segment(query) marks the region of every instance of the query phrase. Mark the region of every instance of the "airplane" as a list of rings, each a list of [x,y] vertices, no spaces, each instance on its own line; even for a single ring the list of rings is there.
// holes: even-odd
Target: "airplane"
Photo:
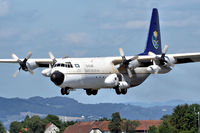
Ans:
[[[127,89],[137,86],[144,82],[151,74],[164,74],[170,72],[176,64],[179,64],[195,62],[200,62],[200,52],[196,53],[170,54],[166,54],[168,49],[168,45],[166,45],[162,52],[159,19],[158,9],[153,8],[152,13],[148,35],[145,51],[141,53],[134,56],[125,56],[123,49],[119,47],[120,56],[112,57],[105,57],[83,58],[71,58],[67,57],[63,58],[55,58],[51,51],[49,54],[50,58],[30,59],[32,52],[29,52],[26,58],[20,60],[15,54],[11,54],[13,59],[0,59],[0,63],[19,63],[20,66],[16,73],[13,75],[15,78],[21,69],[25,71],[33,74],[33,70],[37,68],[46,68],[41,72],[45,77],[49,77],[53,83],[61,89],[61,95],[68,95],[72,90],[79,89],[84,89],[87,95],[96,95],[101,88],[113,88],[119,96],[121,94],[125,95],[127,93]]]

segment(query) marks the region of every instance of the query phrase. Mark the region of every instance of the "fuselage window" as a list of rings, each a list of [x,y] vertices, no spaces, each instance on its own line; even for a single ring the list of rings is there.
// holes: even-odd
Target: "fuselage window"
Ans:
[[[75,64],[76,69],[77,68],[80,68],[80,65],[79,64]]]
[[[64,64],[61,64],[61,67],[64,67]]]

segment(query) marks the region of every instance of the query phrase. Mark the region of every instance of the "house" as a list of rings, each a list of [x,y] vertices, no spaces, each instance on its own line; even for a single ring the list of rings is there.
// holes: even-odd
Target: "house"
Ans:
[[[109,131],[108,126],[110,121],[92,121],[90,122],[80,122],[76,123],[73,125],[71,125],[65,129],[63,133],[109,133]]]
[[[139,120],[137,121],[141,124],[136,128],[136,131],[134,132],[139,133],[146,133],[149,129],[149,127],[153,126],[158,127],[162,122],[162,120]]]
[[[88,133],[102,133],[102,131],[98,128],[92,128],[90,132]],[[109,132],[109,131],[108,130],[108,132]]]
[[[79,122],[66,128],[63,133],[110,133],[109,128],[108,130],[108,126],[110,122],[111,121],[93,121],[89,122]],[[154,125],[154,126],[158,127],[162,122],[161,120],[139,120],[137,121],[141,124],[136,128],[136,133],[146,133],[149,129],[149,127]]]
[[[56,127],[53,123],[49,123],[46,125],[45,132],[43,133],[55,133],[60,131],[58,127]]]

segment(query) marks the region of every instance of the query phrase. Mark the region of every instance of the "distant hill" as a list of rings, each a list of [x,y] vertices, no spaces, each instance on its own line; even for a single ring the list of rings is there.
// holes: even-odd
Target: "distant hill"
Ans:
[[[186,104],[200,104],[200,101],[190,101],[186,100],[188,101],[182,100],[180,100],[176,99],[178,100],[173,100],[162,102],[156,102],[146,103],[140,102],[136,102],[126,103],[129,104],[137,106],[146,107],[163,106],[174,106]]]
[[[170,114],[173,110],[173,106],[158,106],[145,108],[143,107],[127,104],[102,103],[98,104],[86,104],[80,103],[75,100],[71,98],[63,97],[56,97],[48,98],[36,97],[32,97],[28,99],[14,98],[6,98],[0,97],[0,121],[4,122],[5,125],[8,125],[11,121],[18,120],[23,120],[25,116],[25,112],[29,112],[28,114],[32,113],[33,114],[37,114],[41,116],[42,117],[48,114],[52,114],[62,116],[83,117],[84,115],[84,120],[91,120],[98,119],[104,117],[110,118],[113,112],[120,112],[122,118],[125,118],[133,120],[157,120],[161,118],[164,114]]]

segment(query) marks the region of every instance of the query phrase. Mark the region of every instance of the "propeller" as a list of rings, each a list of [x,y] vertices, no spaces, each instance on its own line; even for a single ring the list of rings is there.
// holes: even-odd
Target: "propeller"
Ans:
[[[57,61],[52,52],[51,51],[47,54],[49,54],[50,60],[51,58],[53,62],[52,65],[54,65]]]
[[[166,58],[166,54],[168,50],[168,47],[170,46],[166,45],[165,46],[161,55],[162,56],[159,56],[153,53],[154,52],[149,52],[149,55],[155,56],[155,59],[159,61],[159,65],[164,66],[165,64],[169,64],[167,65],[174,67],[175,66],[174,63],[173,64],[170,60],[166,60],[165,56]]]
[[[28,59],[31,57],[32,53],[33,52],[29,52],[26,57],[26,59],[25,57],[23,61],[21,61],[14,53],[11,55],[13,59],[16,59],[20,66],[16,72],[14,73],[13,77],[15,78],[17,76],[21,69],[25,71],[29,71],[32,75],[33,74],[35,73],[30,69],[28,68],[26,62],[27,64]]]
[[[119,67],[125,66],[127,70],[127,72],[130,78],[134,77],[133,76],[132,71],[131,73],[131,68],[129,67],[129,63],[132,61],[137,59],[138,57],[139,56],[135,56],[127,60],[125,56],[124,52],[122,48],[119,48],[119,52],[122,58],[122,62]]]
[[[50,58],[52,61],[52,63],[49,63],[49,68],[45,69],[41,72],[44,76],[49,77],[51,76],[52,69],[54,65],[57,61],[52,52],[50,51],[48,54]]]
[[[168,45],[165,45],[164,49],[160,58],[159,57],[160,65],[165,65],[165,63],[169,63],[165,60],[165,56],[166,54],[168,49]]]

